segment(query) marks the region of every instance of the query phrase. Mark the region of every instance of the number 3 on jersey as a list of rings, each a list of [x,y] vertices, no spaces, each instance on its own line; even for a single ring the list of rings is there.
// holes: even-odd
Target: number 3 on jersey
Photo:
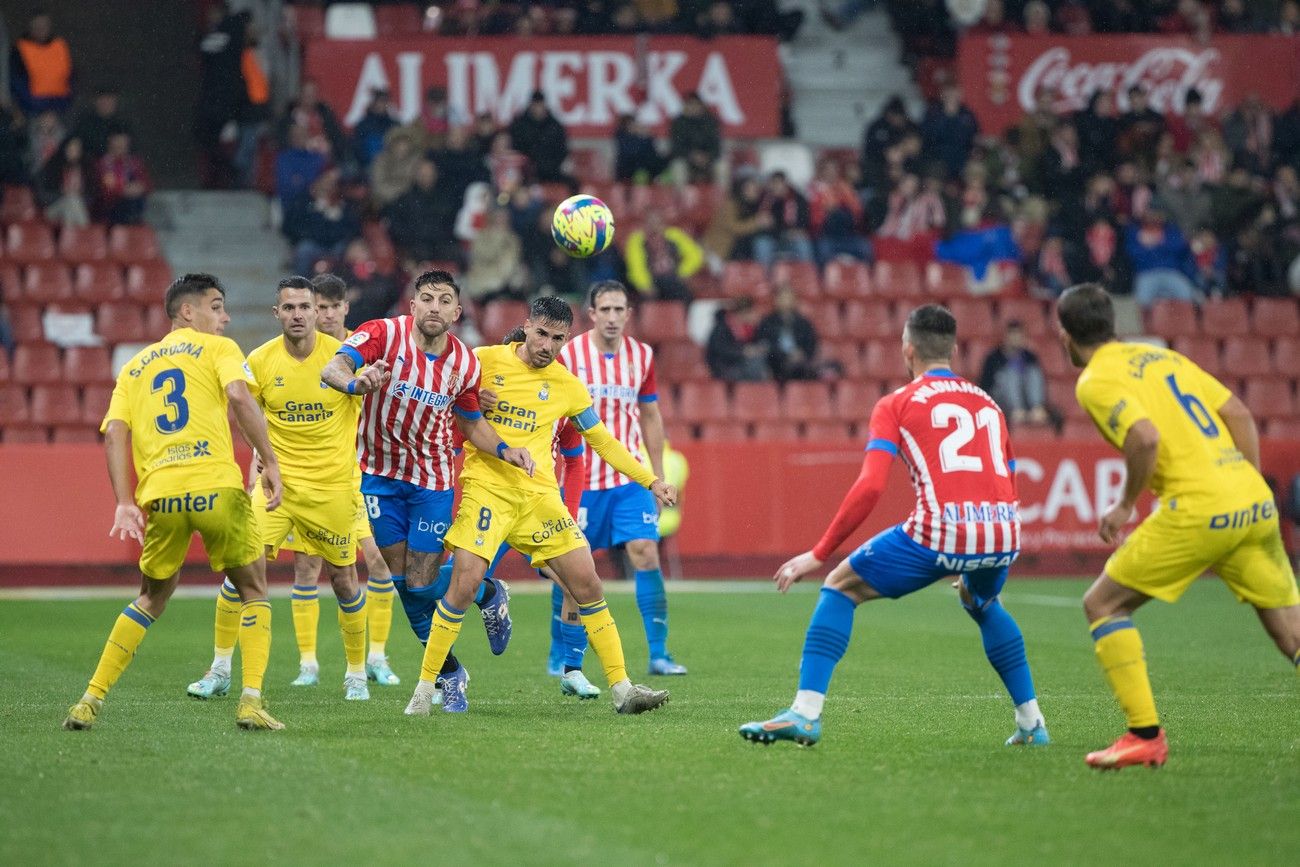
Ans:
[[[994,407],[986,406],[973,415],[964,407],[949,403],[941,403],[934,406],[931,417],[932,426],[938,429],[947,429],[955,423],[956,429],[943,439],[939,449],[941,468],[944,473],[955,472],[984,472],[983,460],[977,455],[962,454],[961,450],[974,439],[977,427],[985,429],[988,437],[990,458],[997,475],[1005,477],[1009,475],[1001,440],[1001,424],[1000,413]]]
[[[178,369],[168,369],[157,374],[152,383],[152,393],[166,390],[162,400],[169,411],[155,417],[155,425],[159,432],[166,434],[176,433],[187,425],[189,418],[189,407],[184,395],[186,384],[184,372]]]

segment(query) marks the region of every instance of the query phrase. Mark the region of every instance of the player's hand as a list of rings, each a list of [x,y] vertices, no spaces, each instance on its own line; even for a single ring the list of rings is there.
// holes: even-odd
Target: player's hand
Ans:
[[[678,496],[678,489],[674,486],[666,483],[662,480],[656,479],[649,489],[655,497],[660,508],[672,508],[677,504]]]
[[[1120,533],[1125,525],[1129,522],[1133,515],[1135,507],[1131,505],[1127,505],[1122,502],[1117,502],[1104,513],[1099,522],[1098,533],[1104,543],[1113,544],[1117,541]]]
[[[791,586],[819,569],[825,564],[813,555],[812,551],[808,551],[789,560],[778,570],[774,578],[778,590],[782,593],[787,592]]]
[[[489,389],[480,388],[479,393],[479,401],[480,409],[484,412],[489,412],[494,410],[499,400],[497,393]]]
[[[356,394],[367,394],[380,390],[392,378],[386,360],[380,359],[368,366],[356,375]]]
[[[109,533],[110,538],[117,538],[123,541],[133,539],[142,545],[144,540],[145,517],[141,509],[133,503],[116,505],[113,525]]]
[[[518,447],[511,447],[504,449],[501,453],[501,459],[506,462],[521,468],[531,477],[534,473],[535,467],[535,463],[529,452],[526,448]]]
[[[264,467],[261,474],[261,481],[267,502],[266,507],[269,512],[275,509],[282,503],[283,487],[277,462]]]

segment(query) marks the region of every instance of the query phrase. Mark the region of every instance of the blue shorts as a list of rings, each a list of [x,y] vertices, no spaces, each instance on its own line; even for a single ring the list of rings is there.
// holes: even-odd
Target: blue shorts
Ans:
[[[924,547],[908,536],[899,525],[882,532],[859,547],[849,557],[850,565],[858,576],[881,595],[890,598],[900,598],[949,576],[960,575],[977,608],[983,608],[999,594],[1007,578],[1010,565],[1020,552],[974,555],[947,554]]]
[[[441,553],[444,549],[443,538],[451,524],[454,495],[454,490],[432,490],[404,481],[363,473],[361,490],[376,545],[382,549],[405,541],[409,550],[425,553]]]
[[[592,550],[607,549],[630,541],[644,539],[658,542],[658,507],[654,495],[640,484],[631,483],[611,489],[583,492],[578,520],[579,527],[585,534]]]

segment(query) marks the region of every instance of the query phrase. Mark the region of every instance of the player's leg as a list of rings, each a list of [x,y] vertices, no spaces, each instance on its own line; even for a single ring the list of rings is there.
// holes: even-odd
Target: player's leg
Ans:
[[[368,574],[366,607],[369,644],[366,666],[367,678],[382,686],[398,685],[400,680],[390,667],[386,652],[386,645],[391,629],[393,603],[395,591],[390,571],[371,534],[363,511],[364,534],[360,536],[360,547],[365,560]]]
[[[1214,565],[1214,570],[1236,596],[1254,607],[1264,628],[1279,649],[1292,663],[1300,675],[1300,590],[1278,528],[1275,507],[1270,499],[1254,512],[1265,516],[1249,528],[1242,543]]]
[[[1037,700],[1022,633],[1016,621],[1001,603],[1000,597],[1009,569],[1009,564],[1000,567],[978,570],[962,575],[957,583],[962,606],[979,627],[986,656],[990,664],[999,675],[1013,702],[1016,732],[1006,741],[1007,745],[1023,745],[1044,746],[1051,742]]]
[[[406,715],[428,715],[437,692],[441,687],[444,710],[459,711],[467,709],[464,693],[464,684],[469,678],[462,665],[450,673],[445,671],[452,647],[460,631],[464,615],[487,571],[490,562],[471,551],[457,550],[453,560],[453,569],[445,595],[437,602],[422,662],[420,679],[405,711]]]
[[[336,564],[326,560],[325,573],[331,583],[338,606],[338,622],[344,647],[347,667],[343,680],[346,700],[367,700],[369,696],[366,673],[366,631],[368,598],[358,579],[355,564]]]
[[[209,668],[199,680],[187,685],[187,695],[197,699],[204,700],[227,695],[230,688],[232,661],[238,635],[241,602],[237,590],[228,578],[223,578],[217,592],[214,631],[214,656]]]
[[[547,672],[550,677],[561,677],[564,673],[565,646],[562,629],[565,594],[559,582],[553,580],[551,593],[550,648],[548,655]],[[585,649],[585,631],[584,633],[584,651]]]
[[[366,594],[359,582],[356,570],[355,499],[343,491],[313,491],[309,500],[303,503],[295,518],[298,540],[305,554],[323,565],[338,604],[337,618],[341,633],[347,664],[343,680],[346,700],[365,700],[369,698],[365,669],[366,643]]]
[[[320,556],[299,551],[294,551],[294,581],[291,590],[291,610],[296,642],[300,657],[300,667],[298,675],[292,682],[292,686],[316,686],[319,682],[319,666],[317,654],[320,609],[318,595],[323,561]]]
[[[685,675],[688,669],[674,661],[667,647],[669,629],[668,606],[658,551],[658,509],[652,493],[639,485],[629,484],[612,490],[612,545],[624,545],[634,573],[636,602],[643,622],[649,650],[649,673],[656,675]]]
[[[554,570],[547,566],[539,570],[540,574],[552,581],[552,597],[558,595],[560,599],[559,610],[556,620],[560,623],[560,639],[562,647],[561,664],[561,694],[569,696],[575,696],[581,699],[591,699],[599,697],[601,691],[589,681],[582,670],[583,658],[588,645],[586,630],[582,625],[578,603],[562,586]]]
[[[1293,605],[1282,608],[1257,608],[1256,610],[1262,625],[1281,651],[1292,663],[1296,668],[1297,675],[1300,675],[1300,605]]]

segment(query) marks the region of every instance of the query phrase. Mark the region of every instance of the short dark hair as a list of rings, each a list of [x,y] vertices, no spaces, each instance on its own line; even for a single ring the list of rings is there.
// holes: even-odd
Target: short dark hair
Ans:
[[[318,298],[327,301],[342,301],[346,297],[347,287],[346,283],[339,276],[329,273],[323,273],[313,277],[311,281],[313,285]]]
[[[433,269],[422,273],[415,279],[414,289],[417,293],[425,285],[449,285],[453,290],[457,298],[460,299],[461,291],[455,280],[455,276],[447,270]]]
[[[957,327],[956,319],[948,309],[939,304],[928,304],[914,309],[907,317],[905,328],[908,342],[912,344],[921,360],[928,361],[945,360],[951,358],[955,347]]]
[[[171,318],[175,319],[182,303],[194,296],[201,295],[214,288],[225,298],[225,290],[216,277],[206,273],[187,273],[171,283],[166,291],[164,302],[166,314]]]
[[[617,280],[608,279],[595,282],[591,286],[589,291],[588,300],[589,307],[595,308],[598,300],[603,295],[612,292],[622,292],[630,303],[632,299],[632,295],[624,284]]]
[[[304,289],[315,295],[316,288],[312,281],[304,277],[296,275],[293,275],[282,279],[277,283],[276,294],[278,299],[282,290],[287,289]]]
[[[1115,317],[1112,299],[1105,287],[1097,283],[1083,283],[1067,289],[1060,297],[1057,304],[1057,318],[1062,328],[1074,342],[1082,346],[1098,346],[1115,338]]]
[[[557,296],[540,296],[531,302],[529,312],[529,318],[533,320],[544,320],[567,325],[573,325],[573,312],[567,301]]]
[[[526,334],[525,329],[521,326],[517,326],[503,337],[501,343],[507,345],[519,342],[523,342],[526,338]]]

